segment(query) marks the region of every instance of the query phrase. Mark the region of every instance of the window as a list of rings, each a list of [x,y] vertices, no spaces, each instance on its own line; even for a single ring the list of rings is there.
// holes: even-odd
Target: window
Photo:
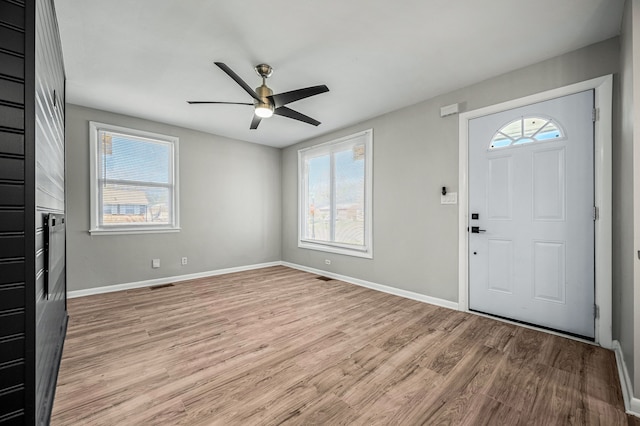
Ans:
[[[522,117],[509,123],[496,132],[490,143],[490,149],[502,148],[535,142],[553,141],[563,139],[564,135],[559,126],[553,122],[551,118],[533,117]]]
[[[372,129],[337,140],[308,148],[299,151],[299,247],[355,256],[372,258]]]
[[[90,121],[91,183],[91,234],[111,233],[175,232],[179,230],[177,170],[178,146],[178,138],[129,129]]]

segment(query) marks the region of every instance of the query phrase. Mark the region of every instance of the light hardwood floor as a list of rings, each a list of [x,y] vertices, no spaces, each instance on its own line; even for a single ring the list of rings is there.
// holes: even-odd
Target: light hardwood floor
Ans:
[[[179,283],[171,287],[132,290],[69,300],[70,323],[64,350],[51,425],[88,425],[335,424],[463,424],[467,425],[566,424],[622,425],[636,421],[625,415],[613,353],[602,348],[476,316],[405,299],[334,280],[323,282],[314,275],[281,266]]]

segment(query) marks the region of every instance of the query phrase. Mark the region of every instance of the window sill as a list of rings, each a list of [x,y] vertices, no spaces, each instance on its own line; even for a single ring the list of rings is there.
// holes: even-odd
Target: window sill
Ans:
[[[147,234],[170,233],[176,233],[181,231],[180,227],[175,228],[163,228],[133,229],[120,228],[110,229],[92,229],[88,231],[91,235],[117,235],[140,234]]]
[[[298,240],[298,247],[300,248],[331,253],[344,255],[356,257],[372,259],[373,258],[372,249],[365,249],[359,250],[340,246],[336,246],[325,244],[315,243],[304,241]]]

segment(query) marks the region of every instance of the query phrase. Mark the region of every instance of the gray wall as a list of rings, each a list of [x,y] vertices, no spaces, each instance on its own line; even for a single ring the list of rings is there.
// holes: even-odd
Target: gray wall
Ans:
[[[634,172],[633,155],[634,124],[633,119],[634,108],[633,89],[633,54],[631,0],[625,3],[621,36],[619,87],[616,120],[614,127],[616,134],[613,153],[613,252],[613,338],[620,342],[625,361],[631,378],[634,377],[634,273],[634,198],[633,176]]]
[[[617,73],[619,65],[619,54],[618,38],[609,40],[458,90],[333,133],[286,148],[282,153],[283,235],[282,255],[284,261],[321,269],[451,301],[457,301],[458,295],[458,206],[440,205],[440,188],[445,185],[452,191],[458,191],[458,116],[439,118],[439,107],[455,103],[462,103],[464,110],[471,110],[608,74]],[[301,249],[297,248],[297,149],[327,141],[368,128],[374,129],[374,159],[373,230],[374,256],[371,260]],[[331,265],[325,265],[324,259],[332,259]]]
[[[280,151],[277,149],[135,118],[72,105],[67,106],[67,203],[68,287],[70,291],[208,271],[281,260],[281,178]],[[89,121],[96,121],[179,137],[179,191],[181,233],[90,236],[89,231]],[[161,258],[160,269],[151,269],[151,258]],[[188,265],[182,267],[179,259],[184,256],[188,257]]]

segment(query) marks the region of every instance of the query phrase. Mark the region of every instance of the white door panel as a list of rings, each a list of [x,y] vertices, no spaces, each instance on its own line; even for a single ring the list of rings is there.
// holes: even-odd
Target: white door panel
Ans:
[[[562,242],[552,242],[534,241],[533,246],[533,298],[543,301],[549,301],[564,304],[566,303],[566,283],[565,244]]]
[[[513,294],[513,283],[512,279],[513,267],[513,242],[509,240],[488,239],[488,271],[487,284],[489,290],[510,294]]]
[[[471,309],[588,337],[594,337],[594,226],[592,214],[594,202],[593,171],[593,126],[591,115],[593,104],[593,91],[588,91],[471,120],[469,124],[469,219],[474,212],[480,216],[477,220],[470,219],[469,228],[475,226],[486,232],[469,233],[469,305]],[[529,143],[516,143],[510,146],[498,141],[495,148],[490,148],[497,131],[513,121],[524,117],[521,130],[517,124],[509,125],[504,132],[520,131]],[[542,132],[535,133],[534,120],[527,117],[540,117],[544,120],[552,119],[562,137],[547,141]]]
[[[512,202],[513,198],[512,173],[512,157],[488,158],[488,184],[487,188],[488,198],[488,218],[492,220],[512,220]]]
[[[532,181],[533,185],[533,215],[534,221],[544,221],[548,220],[565,221],[565,196],[566,192],[565,181],[566,170],[565,161],[565,147],[558,147],[560,148],[538,151],[533,153],[533,177]]]

